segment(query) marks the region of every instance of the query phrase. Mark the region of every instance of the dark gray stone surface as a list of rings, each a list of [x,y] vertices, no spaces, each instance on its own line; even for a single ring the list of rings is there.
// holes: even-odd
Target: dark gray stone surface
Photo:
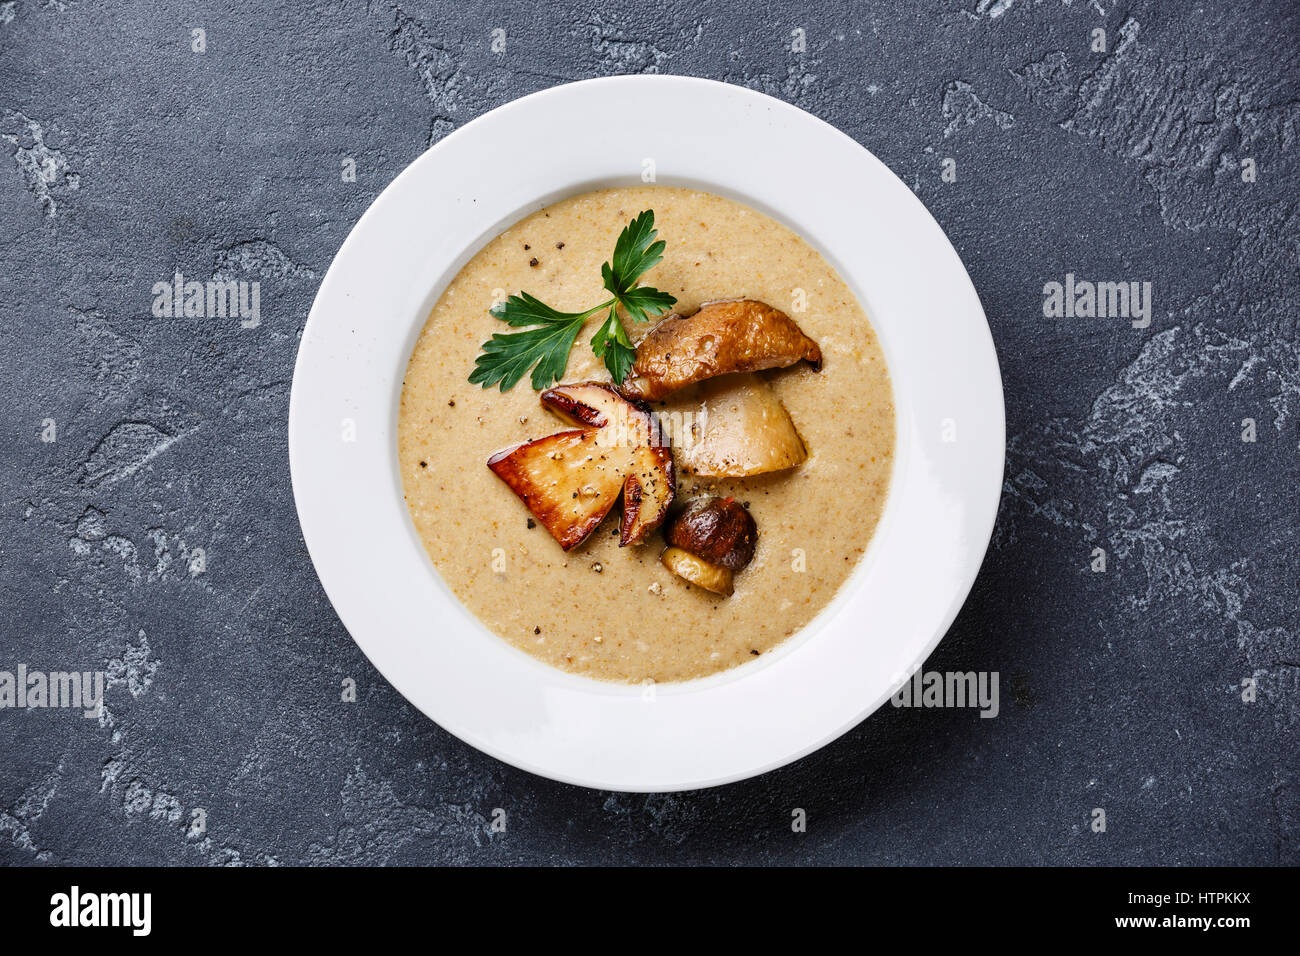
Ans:
[[[0,668],[107,670],[107,711],[100,721],[57,710],[0,710],[0,861],[7,863],[765,862],[1294,863],[1300,860],[1300,626],[1297,622],[1300,429],[1296,206],[1300,15],[1286,0],[1239,5],[1139,0],[935,0],[903,4],[703,3],[283,3],[7,0],[0,2],[0,396],[5,438],[0,460]],[[1005,375],[1009,446],[1005,497],[993,545],[969,603],[927,669],[1000,671],[1003,712],[990,721],[969,710],[884,710],[823,751],[760,779],[705,792],[654,796],[599,793],[547,782],[478,754],[419,715],[373,671],[332,613],[303,547],[289,487],[285,424],[296,344],[317,284],[353,224],[383,187],[434,140],[486,110],[557,82],[624,72],[681,73],[722,79],[777,95],[837,125],[873,151],[917,192],[959,248],[988,311]],[[261,324],[151,316],[151,286],[178,271],[204,280],[218,274],[261,282]],[[1066,276],[1153,282],[1155,318],[1142,330],[1122,320],[1043,318],[1043,285]],[[357,679],[358,702],[339,702],[344,677]],[[488,832],[495,807],[507,810],[507,832]],[[1107,550],[1106,573],[1089,570],[1093,547]],[[794,807],[808,811],[807,833],[790,831]],[[488,48],[495,27],[507,31],[506,53]],[[340,179],[344,157],[357,160],[357,182]],[[1105,808],[1106,833],[1091,832],[1092,809]],[[206,52],[191,51],[191,29],[206,30]],[[941,180],[942,159],[956,159],[957,182]],[[1093,29],[1106,29],[1107,52],[1091,51]],[[790,52],[794,28],[806,30],[806,52]],[[1242,442],[1244,418],[1257,421],[1257,442]],[[190,831],[195,808],[206,810],[206,833]]]

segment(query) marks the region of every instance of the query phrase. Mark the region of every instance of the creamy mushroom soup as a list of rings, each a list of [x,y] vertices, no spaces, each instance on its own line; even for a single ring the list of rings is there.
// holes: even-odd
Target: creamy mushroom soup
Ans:
[[[548,664],[589,677],[623,682],[678,681],[704,676],[759,658],[807,625],[839,590],[863,556],[885,504],[895,441],[892,389],[879,343],[863,309],[833,268],[792,230],[739,203],[692,189],[646,186],[601,190],[563,200],[524,219],[487,244],[455,277],[432,310],[410,358],[401,396],[398,448],[404,491],[412,519],[437,572],[468,609],[493,633]],[[658,396],[644,405],[672,438],[673,449],[631,457],[604,440],[600,424],[623,399],[611,388],[611,372],[589,345],[609,310],[593,314],[578,333],[559,383],[604,383],[601,388],[535,391],[527,374],[506,392],[467,381],[488,337],[513,330],[487,309],[522,291],[559,312],[580,313],[610,298],[601,273],[623,231],[646,209],[666,246],[661,260],[640,277],[640,284],[672,295],[676,316],[639,322],[619,316],[632,344],[643,342],[622,393]],[[589,470],[566,484],[560,467],[575,461]],[[664,522],[654,516],[667,490],[675,498]],[[777,323],[777,334],[755,331],[755,322]],[[654,364],[686,362],[665,373]]]

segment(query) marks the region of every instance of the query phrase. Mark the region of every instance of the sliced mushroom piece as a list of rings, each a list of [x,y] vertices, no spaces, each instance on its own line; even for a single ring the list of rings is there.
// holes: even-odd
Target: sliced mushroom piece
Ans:
[[[789,366],[804,359],[819,371],[823,356],[817,343],[807,336],[787,314],[757,300],[737,299],[708,302],[689,318],[671,314],[647,334],[637,347],[633,368],[621,391],[630,398],[657,401],[685,386],[720,375]]]
[[[609,458],[608,452],[597,444],[597,430],[565,431],[521,444],[493,455],[487,462],[489,468],[510,487],[566,552],[585,540],[605,518],[623,490],[625,477]]]
[[[558,386],[541,394],[541,401],[567,421],[583,427],[523,443],[493,455],[487,464],[517,495],[566,551],[583,542],[604,519],[621,493],[624,502],[620,545],[641,543],[664,520],[675,493],[675,473],[671,451],[663,441],[657,421],[649,411],[617,394],[611,387],[597,382]]]
[[[620,546],[640,543],[662,523],[674,498],[676,485],[674,464],[671,450],[655,416],[640,404],[627,400],[606,383],[590,382],[556,386],[543,392],[540,397],[543,404],[569,422],[598,429],[597,442],[610,456],[625,477],[622,519],[620,529]]]
[[[692,424],[674,439],[681,468],[688,473],[709,477],[744,477],[792,468],[803,463],[807,457],[806,447],[786,409],[769,385],[756,375],[731,375],[700,383]]]
[[[694,500],[669,523],[665,535],[669,545],[661,557],[662,564],[687,581],[712,592],[728,596],[734,591],[734,572],[747,566],[753,558],[757,542],[757,527],[748,510],[731,498],[706,497]]]

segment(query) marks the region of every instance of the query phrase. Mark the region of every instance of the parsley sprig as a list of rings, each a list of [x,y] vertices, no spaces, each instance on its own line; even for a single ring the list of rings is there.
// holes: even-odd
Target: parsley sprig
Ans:
[[[623,383],[633,364],[636,352],[618,315],[619,306],[633,321],[643,322],[666,313],[677,301],[670,293],[636,285],[642,276],[662,260],[666,242],[657,239],[653,210],[646,210],[631,221],[618,237],[611,261],[602,264],[603,285],[612,298],[583,312],[571,313],[556,311],[525,291],[511,296],[488,311],[492,316],[521,331],[493,334],[483,346],[468,380],[485,388],[498,384],[502,392],[510,389],[532,368],[531,381],[534,390],[543,390],[563,377],[572,347],[587,318],[608,308],[607,316],[590,343],[595,355],[603,360],[616,384]]]

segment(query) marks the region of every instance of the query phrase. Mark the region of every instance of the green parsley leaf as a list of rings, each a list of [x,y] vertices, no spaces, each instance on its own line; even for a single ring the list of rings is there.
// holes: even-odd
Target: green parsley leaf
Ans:
[[[670,310],[677,300],[671,294],[647,287],[637,287],[619,297],[619,303],[635,321],[642,322],[661,315]]]
[[[606,288],[618,298],[632,290],[639,278],[662,259],[666,244],[663,240],[655,241],[658,233],[654,228],[654,210],[645,210],[623,230],[617,241],[611,263],[606,263],[602,268],[602,275]]]
[[[602,265],[602,281],[612,298],[581,313],[558,312],[524,291],[489,309],[492,316],[523,332],[495,333],[483,346],[468,380],[485,388],[498,384],[502,392],[509,390],[532,368],[531,382],[535,390],[543,390],[563,377],[570,351],[588,317],[607,308],[610,312],[590,343],[594,353],[603,360],[616,384],[622,385],[635,361],[635,351],[617,314],[620,304],[633,321],[644,322],[666,313],[677,301],[670,293],[636,285],[642,275],[661,261],[667,243],[657,239],[653,210],[646,210],[632,220],[619,235],[611,261]]]
[[[522,292],[518,295],[509,296],[504,302],[496,304],[489,310],[490,314],[514,327],[523,327],[536,325],[540,323],[566,323],[579,318],[585,318],[597,310],[591,310],[581,313],[564,313],[551,308],[526,292]]]
[[[605,321],[591,341],[591,346],[597,357],[602,358],[613,379],[620,384],[624,381],[631,369],[635,359],[635,351],[622,324],[617,318],[617,306],[612,306]]]
[[[513,387],[534,364],[531,381],[535,390],[545,389],[561,378],[567,366],[568,356],[577,337],[590,313],[560,313],[525,293],[512,297],[489,310],[493,316],[514,327],[533,326],[521,332],[494,335],[484,344],[469,378],[470,382],[488,388],[497,383],[503,393]]]

